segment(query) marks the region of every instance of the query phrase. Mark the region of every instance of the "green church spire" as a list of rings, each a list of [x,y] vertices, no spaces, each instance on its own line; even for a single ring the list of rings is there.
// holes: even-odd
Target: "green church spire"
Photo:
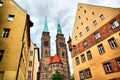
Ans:
[[[58,20],[58,25],[57,30],[57,34],[62,34],[61,25],[60,27],[59,18]]]
[[[47,21],[47,17],[45,17],[44,29],[43,32],[49,32],[48,27]]]

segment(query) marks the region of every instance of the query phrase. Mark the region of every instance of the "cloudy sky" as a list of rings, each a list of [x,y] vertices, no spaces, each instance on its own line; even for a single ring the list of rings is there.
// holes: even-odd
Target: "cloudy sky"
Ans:
[[[42,31],[43,31],[44,23],[45,16],[47,16],[48,25],[51,38],[51,53],[52,55],[56,54],[56,47],[55,43],[57,28],[58,17],[62,28],[62,32],[63,32],[67,42],[69,35],[71,36],[72,35],[72,31],[74,24],[76,11],[78,3],[92,4],[94,5],[105,6],[109,7],[120,8],[120,0],[14,0],[24,9],[28,11],[26,12],[30,15],[31,19],[30,17],[31,21],[35,24],[34,25],[31,29],[31,38],[34,43],[36,43],[39,48],[40,48]],[[71,74],[73,73],[72,68],[70,52],[68,50],[69,58]]]

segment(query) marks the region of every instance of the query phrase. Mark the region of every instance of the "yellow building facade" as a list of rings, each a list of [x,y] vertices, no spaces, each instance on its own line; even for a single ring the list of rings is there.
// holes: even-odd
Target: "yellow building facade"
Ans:
[[[26,59],[28,59],[27,62],[28,60],[26,69],[27,71],[27,80],[37,80],[37,75],[39,63],[38,61],[40,60],[39,57],[39,48],[36,46],[37,45],[31,42],[29,50],[28,58]]]
[[[120,9],[118,8],[111,8],[107,7],[99,6],[84,4],[78,4],[77,12],[76,14],[76,18],[74,26],[72,36],[72,40],[70,37],[68,41],[69,49],[71,51],[72,57],[72,61],[73,65],[74,73],[75,80],[119,80],[120,78]]]
[[[17,4],[14,0],[0,0],[0,80],[26,80],[27,76],[27,68],[26,70],[27,65],[29,52],[30,42],[30,27],[34,25],[33,24],[30,20],[30,18],[28,14],[18,5]]]

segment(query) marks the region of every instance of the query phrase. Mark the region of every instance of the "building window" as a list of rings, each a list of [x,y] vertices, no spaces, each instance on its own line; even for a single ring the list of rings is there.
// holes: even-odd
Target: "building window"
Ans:
[[[32,65],[32,61],[29,61],[29,67],[33,66]]]
[[[108,62],[104,64],[103,63],[106,73],[109,73],[113,71],[112,66],[111,68],[110,62]]]
[[[88,21],[88,18],[85,19]]]
[[[48,51],[46,49],[45,51],[45,57],[49,56],[48,55]]]
[[[3,57],[4,51],[5,50],[0,50],[0,60],[1,62]]]
[[[33,51],[30,51],[30,56],[34,55],[33,54]]]
[[[31,71],[28,71],[28,80],[31,80]]]
[[[112,28],[113,29],[117,28],[120,24],[119,24],[117,20],[116,20],[110,24]]]
[[[86,10],[84,10],[84,13],[86,13]]]
[[[8,19],[9,23],[10,22],[14,21],[14,15],[9,14]]]
[[[98,31],[95,35],[95,38],[98,39],[101,37],[100,33]]]
[[[62,42],[60,43],[60,47],[64,47],[65,44]]]
[[[48,45],[48,41],[44,41],[44,46],[47,47]]]
[[[75,53],[79,52],[78,51],[76,46],[73,47],[74,53]]]
[[[102,20],[104,19],[104,15],[102,13],[100,16],[101,21]]]
[[[101,44],[97,46],[98,48],[99,53],[101,54],[105,53],[105,52],[104,48],[102,44]]]
[[[88,60],[91,60],[92,58],[92,56],[91,51],[87,51],[87,54],[86,52]]]
[[[78,27],[77,28],[78,30]]]
[[[116,60],[119,67],[120,67],[120,59],[118,59]]]
[[[10,30],[10,29],[5,28],[3,32],[2,37],[8,38],[7,37],[9,36]]]
[[[81,18],[79,15],[79,20]]]
[[[88,26],[87,25],[86,30],[88,32],[90,30]]]
[[[94,12],[92,12],[92,15],[94,15]]]
[[[77,57],[75,58],[76,64],[76,65],[80,64],[79,59],[79,57]]]
[[[75,38],[76,41],[78,39],[76,35]]]
[[[82,80],[86,79],[85,78],[84,72],[82,70],[80,73],[79,71],[80,79]]]
[[[79,33],[80,37],[82,37],[82,32]]]
[[[81,25],[83,25],[83,22],[81,22]]]
[[[0,2],[0,7],[4,6],[3,5],[3,2]]]
[[[97,21],[95,19],[93,22],[94,26],[98,25],[97,24]]]
[[[86,61],[85,56],[83,53],[81,56],[82,63]]]
[[[117,47],[117,46],[116,42],[114,38],[112,38],[107,41],[109,42],[111,49],[112,47],[112,49]]]
[[[86,71],[85,69],[86,77],[87,78],[91,78],[92,76],[90,70],[91,69],[87,69]]]
[[[62,56],[64,59],[64,55],[65,57],[63,50],[62,52]]]
[[[85,47],[88,45],[87,41],[84,41],[83,44],[84,48]]]

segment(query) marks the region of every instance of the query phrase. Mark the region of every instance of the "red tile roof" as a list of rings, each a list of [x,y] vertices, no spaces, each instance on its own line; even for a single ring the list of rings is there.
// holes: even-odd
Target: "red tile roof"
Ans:
[[[61,59],[59,58],[57,54],[55,56],[51,56],[50,59],[50,63],[61,63]]]

